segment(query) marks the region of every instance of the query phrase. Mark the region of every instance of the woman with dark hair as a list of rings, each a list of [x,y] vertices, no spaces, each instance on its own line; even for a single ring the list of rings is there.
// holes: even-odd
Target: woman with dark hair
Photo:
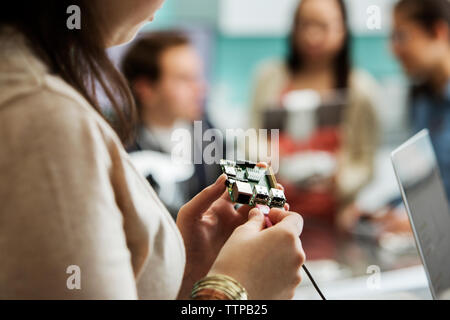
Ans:
[[[281,105],[284,97],[292,91],[313,89],[325,100],[334,92],[344,92],[347,100],[346,107],[339,127],[316,130],[309,139],[297,141],[282,132],[280,136],[280,148],[281,156],[313,151],[327,151],[337,160],[337,168],[334,177],[307,187],[292,187],[285,181],[288,196],[291,206],[302,213],[305,217],[333,222],[336,213],[347,204],[351,202],[362,187],[369,182],[372,176],[374,155],[377,143],[377,123],[374,108],[374,100],[377,87],[374,80],[367,74],[352,68],[350,53],[350,36],[344,0],[302,0],[296,11],[292,31],[289,38],[288,58],[282,62],[270,62],[263,65],[258,74],[250,114],[252,128],[263,128],[262,114],[266,108]]]
[[[128,141],[133,130],[134,106],[129,90],[104,51],[108,47],[130,41],[142,25],[152,19],[163,0],[44,0],[39,1],[14,1],[0,11],[0,170],[0,299],[155,299],[189,298],[195,282],[200,281],[191,294],[195,299],[242,299],[248,297],[255,299],[291,298],[300,280],[300,268],[305,258],[299,238],[303,226],[300,214],[282,210],[271,210],[269,217],[274,226],[264,231],[264,215],[258,210],[245,206],[235,210],[226,193],[224,175],[180,210],[176,225],[148,183],[131,164],[122,142]],[[99,87],[105,92],[113,107],[117,120],[113,124],[120,136],[115,133],[103,116],[94,91]],[[67,28],[67,19],[77,19],[73,4],[80,8],[81,29]]]
[[[401,0],[396,5],[394,15],[394,27],[392,39],[392,48],[412,82],[410,101],[411,118],[413,130],[417,132],[425,128],[429,129],[432,141],[436,150],[437,159],[440,166],[447,194],[450,198],[450,0]]]

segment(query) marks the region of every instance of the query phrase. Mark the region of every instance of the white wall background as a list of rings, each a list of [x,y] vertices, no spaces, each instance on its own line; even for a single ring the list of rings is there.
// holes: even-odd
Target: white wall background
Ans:
[[[220,0],[219,13],[219,30],[228,36],[281,36],[287,33],[291,25],[294,10],[299,0]]]
[[[219,28],[221,32],[228,36],[283,36],[289,31],[294,11],[297,5],[299,0],[219,0]],[[391,13],[395,0],[346,0],[347,8],[350,20],[349,22],[353,32],[358,35],[372,35],[385,34],[390,31],[391,23]],[[371,13],[367,11],[371,6],[375,6],[379,9],[381,21],[381,29],[371,29],[366,26]]]

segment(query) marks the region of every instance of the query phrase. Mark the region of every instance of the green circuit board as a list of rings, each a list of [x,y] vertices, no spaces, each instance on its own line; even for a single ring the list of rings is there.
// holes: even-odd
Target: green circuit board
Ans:
[[[272,169],[259,166],[255,163],[248,161],[237,162],[228,160],[221,160],[220,165],[222,170],[227,176],[226,184],[231,200],[236,203],[245,204],[252,206],[259,204],[271,207],[283,208],[286,202],[286,198],[283,191],[279,189]]]

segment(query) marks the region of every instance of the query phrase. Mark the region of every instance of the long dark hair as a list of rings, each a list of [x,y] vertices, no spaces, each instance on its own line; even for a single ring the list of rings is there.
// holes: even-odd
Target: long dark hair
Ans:
[[[7,8],[0,9],[0,26],[11,26],[25,35],[35,53],[49,68],[52,73],[58,75],[79,92],[99,113],[103,115],[96,93],[96,87],[101,89],[108,99],[114,112],[114,119],[109,121],[125,144],[131,139],[134,130],[135,114],[135,108],[132,96],[125,80],[109,59],[106,52],[104,32],[101,28],[102,22],[91,0],[50,0],[28,1],[15,0],[8,3]],[[81,29],[69,30],[67,23],[68,16],[67,9],[72,5],[78,5],[81,10]]]
[[[345,37],[343,45],[334,60],[334,67],[335,85],[336,89],[343,89],[348,87],[349,77],[351,70],[350,45],[350,32],[348,24],[348,20],[347,11],[343,0],[335,0],[338,4],[343,18],[343,22],[345,29]],[[297,8],[294,21],[290,35],[288,39],[288,49],[287,64],[289,71],[293,74],[301,71],[304,65],[304,62],[302,58],[301,49],[297,46],[298,33],[300,22],[299,13],[301,6],[301,2]]]
[[[426,31],[430,34],[434,36],[435,27],[438,22],[444,22],[450,27],[450,0],[401,0],[396,4],[395,11],[404,13],[408,18],[417,23]],[[413,86],[411,90],[411,98],[414,98],[422,93],[435,94],[435,91],[430,83],[424,82]]]

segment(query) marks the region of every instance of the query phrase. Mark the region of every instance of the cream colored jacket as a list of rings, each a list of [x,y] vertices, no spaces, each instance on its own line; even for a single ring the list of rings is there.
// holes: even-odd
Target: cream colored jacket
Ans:
[[[185,250],[181,236],[173,220],[148,183],[134,168],[114,131],[80,94],[58,77],[50,74],[44,64],[33,55],[22,36],[4,28],[0,35],[0,299],[175,299],[180,288],[185,264]],[[75,287],[79,278],[81,289]]]
[[[367,73],[360,71],[353,71],[350,76],[349,93],[349,102],[342,125],[343,143],[342,149],[338,156],[339,168],[336,179],[338,192],[342,204],[350,202],[361,188],[371,180],[373,172],[373,163],[378,141],[378,126],[374,103],[377,98],[378,85]],[[288,84],[290,77],[286,64],[280,61],[268,61],[261,66],[257,72],[250,112],[251,127],[259,129],[262,125],[262,111],[268,107],[278,105],[281,96]]]

